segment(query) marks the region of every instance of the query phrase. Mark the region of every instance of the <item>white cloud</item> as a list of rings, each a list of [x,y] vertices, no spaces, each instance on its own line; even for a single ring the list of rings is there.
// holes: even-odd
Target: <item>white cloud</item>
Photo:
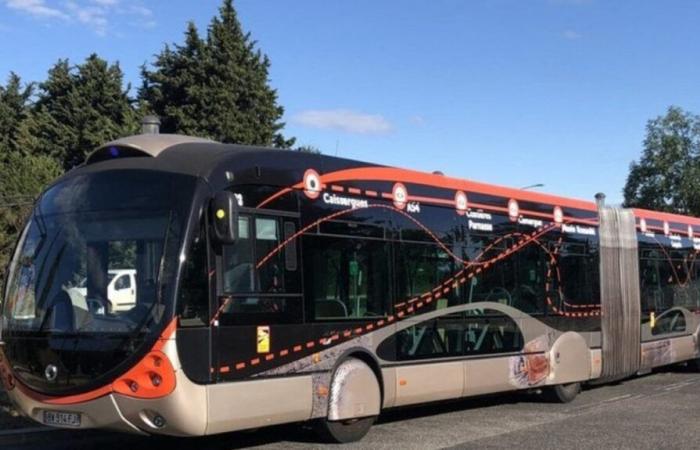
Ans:
[[[79,22],[86,25],[95,31],[95,33],[101,36],[106,35],[109,22],[107,16],[107,9],[101,6],[81,5],[72,1],[70,1],[65,4],[72,17]]]
[[[100,36],[104,36],[108,34],[112,20],[117,16],[132,17],[126,20],[129,25],[140,28],[151,28],[156,25],[152,10],[142,5],[140,0],[67,0],[63,1],[55,0],[51,4],[46,0],[4,0],[4,4],[9,8],[25,13],[33,17],[47,20],[52,19],[59,19],[69,22],[83,24]]]
[[[44,0],[6,0],[5,4],[9,8],[26,13],[35,17],[44,18],[49,18],[68,19],[68,15],[67,15],[59,9],[47,6]]]
[[[157,24],[156,20],[155,20],[153,11],[147,7],[140,4],[133,4],[128,6],[128,8],[121,8],[119,13],[131,16],[130,25],[142,29],[149,29],[154,28]]]
[[[570,30],[565,30],[562,34],[563,37],[568,40],[577,40],[581,38],[582,36],[581,34],[573,30],[568,29]]]
[[[333,109],[329,110],[307,110],[299,113],[292,117],[292,122],[302,125],[315,128],[326,129],[333,129],[356,134],[381,134],[390,132],[393,128],[387,119],[380,115],[374,114],[369,114],[343,109]]]
[[[145,17],[149,17],[153,16],[153,14],[152,10],[142,5],[132,5],[128,8],[128,12],[132,14],[139,15]]]

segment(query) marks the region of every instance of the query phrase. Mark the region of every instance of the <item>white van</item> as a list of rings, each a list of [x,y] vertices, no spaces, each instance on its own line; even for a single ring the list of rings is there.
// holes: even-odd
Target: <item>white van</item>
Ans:
[[[115,313],[120,312],[128,311],[136,305],[136,269],[114,269],[108,271],[109,282],[107,292],[107,297],[111,305],[111,312]],[[87,294],[87,281],[84,279],[77,288],[71,289],[82,295],[84,299]]]

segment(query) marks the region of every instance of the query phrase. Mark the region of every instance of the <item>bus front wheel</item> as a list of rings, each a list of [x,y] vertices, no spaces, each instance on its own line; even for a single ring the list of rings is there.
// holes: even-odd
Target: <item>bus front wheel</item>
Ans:
[[[318,430],[321,437],[328,441],[339,443],[345,443],[358,441],[366,435],[380,412],[381,406],[381,392],[378,379],[370,366],[361,359],[351,356],[343,360],[336,366],[331,379],[328,401],[328,412],[326,417],[320,420]]]
[[[564,384],[550,386],[545,389],[542,395],[548,401],[558,403],[568,403],[574,400],[581,390],[581,384],[577,382],[576,383]]]

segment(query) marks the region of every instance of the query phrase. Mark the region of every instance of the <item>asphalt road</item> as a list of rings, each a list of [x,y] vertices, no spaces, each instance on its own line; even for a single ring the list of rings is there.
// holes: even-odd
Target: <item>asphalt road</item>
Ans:
[[[587,389],[571,404],[542,403],[536,395],[520,394],[503,395],[395,410],[384,414],[362,442],[343,447],[351,448],[422,449],[447,448],[511,448],[515,449],[544,448],[618,448],[641,449],[700,448],[700,374],[678,368],[628,380],[620,383]],[[143,449],[224,450],[243,448],[270,449],[327,448],[318,442],[311,429],[297,425],[286,425],[249,432],[235,433],[199,439],[143,438],[97,432],[72,432],[56,431],[0,437],[0,449],[133,450]]]

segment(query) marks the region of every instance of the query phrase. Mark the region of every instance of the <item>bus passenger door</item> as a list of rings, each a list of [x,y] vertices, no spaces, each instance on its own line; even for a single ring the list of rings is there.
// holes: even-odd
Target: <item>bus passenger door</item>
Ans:
[[[222,245],[217,250],[216,260],[217,286],[217,311],[212,322],[215,329],[214,338],[215,378],[222,381],[243,378],[254,373],[264,372],[269,365],[267,357],[281,346],[293,341],[300,330],[298,326],[302,321],[303,314],[297,234],[298,226],[298,216],[292,213],[241,208],[236,239],[232,244]]]

